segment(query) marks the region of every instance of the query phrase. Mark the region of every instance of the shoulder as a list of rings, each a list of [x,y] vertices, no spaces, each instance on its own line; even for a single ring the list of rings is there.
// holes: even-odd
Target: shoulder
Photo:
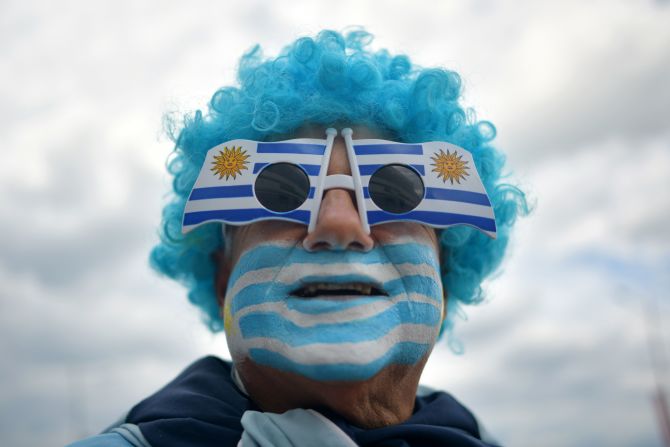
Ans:
[[[411,419],[416,421],[422,422],[421,418],[428,416],[435,424],[435,422],[463,430],[469,433],[474,437],[490,445],[498,445],[498,442],[486,430],[480,420],[473,412],[450,393],[443,391],[439,391],[420,384],[417,394],[415,406],[415,412]]]
[[[233,382],[231,378],[231,363],[213,356],[207,356],[194,362],[169,383],[152,395],[145,399],[130,410],[126,422],[140,423],[159,419],[202,416],[214,410],[226,410],[233,411],[238,408],[246,406],[249,401]]]
[[[101,434],[73,444],[68,447],[93,447],[105,445],[114,447],[179,446],[188,445],[189,434],[199,433],[201,437],[221,440],[239,440],[243,430],[240,421],[245,411],[256,408],[243,392],[236,386],[231,377],[231,363],[213,356],[207,356],[192,363],[171,381],[156,392],[133,407],[124,419]],[[224,442],[218,445],[229,445]]]

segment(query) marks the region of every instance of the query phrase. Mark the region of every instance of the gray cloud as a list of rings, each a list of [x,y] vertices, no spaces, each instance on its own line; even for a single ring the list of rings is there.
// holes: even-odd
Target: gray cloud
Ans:
[[[443,64],[464,73],[467,100],[499,126],[501,144],[514,149],[511,159],[533,169],[527,180],[539,204],[536,214],[520,224],[504,274],[490,285],[490,302],[466,311],[471,320],[456,327],[468,354],[458,358],[437,348],[425,377],[455,393],[481,417],[494,434],[513,445],[659,445],[649,403],[642,331],[634,312],[641,283],[625,276],[638,268],[664,262],[651,274],[655,281],[667,268],[668,240],[667,178],[667,133],[662,118],[669,115],[667,10],[615,1],[604,5],[542,2],[521,9],[510,3],[449,4],[389,2],[381,16],[377,7],[346,0],[336,5],[314,2],[285,5],[270,2],[173,4],[5,3],[0,17],[1,57],[9,67],[1,84],[0,124],[5,156],[0,168],[0,352],[9,367],[0,368],[0,444],[17,446],[54,445],[97,431],[205,352],[225,353],[225,342],[208,334],[179,286],[157,278],[146,265],[147,251],[154,242],[163,194],[170,188],[162,165],[171,143],[155,140],[163,110],[202,107],[217,86],[234,82],[234,68],[242,51],[258,41],[272,54],[296,36],[361,22],[378,36],[376,45],[407,52],[424,65]],[[617,299],[622,284],[630,289],[630,300]],[[665,282],[650,289],[665,297]]]
[[[575,60],[574,72],[568,75],[570,79],[561,81],[564,91],[527,110],[519,117],[524,126],[523,131],[517,132],[518,140],[511,139],[510,145],[520,151],[527,158],[541,158],[550,153],[563,156],[593,142],[619,138],[629,141],[663,133],[668,129],[666,117],[670,115],[670,87],[666,81],[670,76],[670,37],[666,46],[658,49],[658,54],[646,55],[650,60],[638,60],[631,56],[642,52],[642,42],[614,42],[614,47],[603,54],[591,54],[583,64]]]
[[[76,144],[73,148],[50,155],[46,185],[37,188],[19,184],[7,184],[4,189],[5,198],[13,212],[0,215],[0,238],[3,248],[0,258],[9,269],[17,273],[29,272],[51,285],[67,284],[93,272],[97,272],[119,263],[139,249],[146,251],[147,245],[155,240],[155,232],[149,229],[159,221],[158,202],[162,189],[156,175],[129,159],[118,160],[113,164],[100,160],[100,156],[88,150],[100,144],[89,138],[86,143]],[[105,202],[105,194],[98,175],[103,169],[111,185],[119,185],[112,193],[111,202]]]

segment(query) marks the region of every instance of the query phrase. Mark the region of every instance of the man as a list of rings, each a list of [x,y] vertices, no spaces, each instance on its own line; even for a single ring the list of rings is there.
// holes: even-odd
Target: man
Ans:
[[[214,94],[207,113],[187,117],[176,140],[176,155],[167,167],[174,176],[175,199],[164,209],[162,239],[151,255],[153,267],[188,286],[190,300],[204,311],[211,330],[225,330],[233,364],[209,356],[196,362],[165,387],[134,407],[105,433],[72,445],[165,446],[455,445],[490,445],[473,415],[448,394],[418,387],[421,372],[439,336],[449,337],[458,305],[481,301],[480,282],[500,264],[515,217],[526,209],[523,195],[516,187],[499,183],[504,157],[487,143],[496,135],[492,124],[477,121],[459,106],[460,78],[451,71],[413,67],[407,57],[366,50],[372,36],[358,29],[345,37],[331,30],[294,42],[275,60],[263,60],[257,47],[243,57],[239,69],[240,88],[223,88]],[[373,158],[384,163],[365,164]]]

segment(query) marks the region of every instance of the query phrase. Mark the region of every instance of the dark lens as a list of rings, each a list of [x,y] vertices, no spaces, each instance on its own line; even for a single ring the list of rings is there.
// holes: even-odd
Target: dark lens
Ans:
[[[264,168],[258,175],[255,182],[255,195],[259,202],[268,210],[276,212],[286,212],[294,210],[303,204],[308,196],[310,187],[309,178],[303,169],[291,163],[275,163]]]
[[[383,167],[374,172],[369,181],[369,194],[374,203],[381,209],[390,213],[399,214],[405,213],[411,211],[422,201],[424,194],[424,187],[423,182],[419,174],[414,170],[408,166],[396,164],[391,164]]]

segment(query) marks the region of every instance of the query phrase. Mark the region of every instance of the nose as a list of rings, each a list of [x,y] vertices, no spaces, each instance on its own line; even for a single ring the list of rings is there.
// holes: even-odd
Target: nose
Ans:
[[[374,246],[374,240],[364,229],[359,216],[354,195],[348,190],[341,188],[332,188],[324,192],[315,227],[303,240],[303,247],[308,251],[331,250],[349,250],[366,252],[371,250]],[[352,175],[343,139],[337,137],[334,142],[327,174],[330,175],[341,174]]]
[[[372,250],[375,241],[363,229],[354,200],[349,192],[343,189],[332,189],[325,192],[314,231],[308,234],[303,241],[303,247],[308,251],[331,250],[349,250],[366,252]]]

